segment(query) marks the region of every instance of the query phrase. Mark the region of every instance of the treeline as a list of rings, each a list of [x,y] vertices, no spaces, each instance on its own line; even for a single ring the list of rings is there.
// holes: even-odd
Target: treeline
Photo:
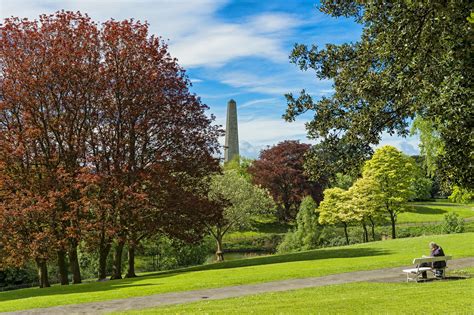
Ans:
[[[17,266],[33,261],[37,265],[40,287],[49,287],[47,262],[57,262],[61,284],[69,284],[69,267],[73,284],[82,282],[78,256],[78,244],[99,255],[98,279],[106,279],[107,256],[114,251],[112,279],[122,278],[122,252],[128,250],[128,277],[134,277],[135,250],[141,241],[159,233],[192,242],[202,236],[206,225],[215,222],[221,214],[221,207],[207,198],[209,187],[205,176],[219,170],[218,162],[214,157],[218,149],[219,130],[205,114],[206,106],[188,90],[189,82],[183,70],[169,54],[166,45],[160,39],[148,34],[148,25],[131,20],[119,21],[110,20],[99,26],[86,15],[62,11],[52,15],[42,15],[38,21],[14,18],[6,19],[0,30],[1,101],[0,106],[0,267]]]

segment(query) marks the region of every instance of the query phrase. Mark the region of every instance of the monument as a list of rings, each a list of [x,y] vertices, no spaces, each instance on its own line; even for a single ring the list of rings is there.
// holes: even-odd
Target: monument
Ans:
[[[234,157],[239,155],[239,146],[238,133],[237,112],[236,103],[232,98],[227,105],[227,111],[226,126],[225,135],[224,158],[224,162],[230,162]]]

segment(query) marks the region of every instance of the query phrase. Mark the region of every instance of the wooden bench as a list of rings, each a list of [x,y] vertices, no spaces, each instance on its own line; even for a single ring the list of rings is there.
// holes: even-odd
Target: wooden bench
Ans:
[[[417,266],[415,267],[417,268],[405,269],[402,271],[407,274],[407,282],[410,281],[417,281],[422,277],[422,273],[425,272],[431,271],[431,272],[435,273],[436,269],[441,269],[443,270],[443,274],[442,278],[446,277],[445,276],[445,268],[447,267],[440,268],[424,267],[420,267],[421,264],[426,263],[431,263],[435,262],[451,260],[453,256],[439,256],[435,257],[428,257],[416,258],[413,260],[413,264]],[[410,277],[410,275],[414,275],[414,277]]]

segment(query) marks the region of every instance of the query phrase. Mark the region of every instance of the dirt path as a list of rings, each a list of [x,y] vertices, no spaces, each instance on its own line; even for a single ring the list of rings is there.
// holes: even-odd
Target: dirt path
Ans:
[[[67,305],[54,307],[28,310],[3,314],[46,314],[50,315],[57,314],[97,314],[118,311],[132,310],[156,307],[166,305],[178,304],[194,302],[202,300],[211,300],[229,298],[262,293],[283,291],[338,284],[357,282],[403,282],[406,278],[401,270],[405,268],[412,268],[412,266],[408,266],[365,271],[361,271],[318,277],[299,279],[284,280],[264,283],[197,290],[192,291],[169,293],[123,299],[80,304]],[[474,266],[474,257],[453,260],[449,262],[449,269],[451,270]]]

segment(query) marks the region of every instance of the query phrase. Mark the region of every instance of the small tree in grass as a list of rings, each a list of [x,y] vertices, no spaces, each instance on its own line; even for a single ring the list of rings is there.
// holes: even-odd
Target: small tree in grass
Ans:
[[[216,255],[218,261],[224,261],[222,240],[225,234],[230,231],[243,228],[250,227],[256,215],[270,213],[274,211],[275,205],[272,198],[266,190],[252,184],[244,177],[239,174],[238,170],[232,169],[223,172],[223,175],[216,175],[212,178],[210,195],[210,199],[217,201],[222,203],[224,207],[223,216],[215,225],[208,225],[209,232],[216,241],[217,244]]]
[[[320,204],[318,209],[319,215],[319,224],[342,224],[344,228],[346,243],[349,244],[349,239],[347,230],[348,224],[356,219],[356,215],[352,210],[349,204],[350,197],[345,189],[337,188],[332,188],[324,190],[324,200]]]
[[[398,213],[402,212],[406,203],[413,194],[411,187],[414,180],[415,172],[415,165],[413,159],[407,156],[392,146],[384,146],[376,150],[376,151],[370,160],[365,163],[363,171],[363,177],[372,179],[377,190],[380,192],[378,195],[383,205],[384,210],[390,217],[392,228],[392,239],[396,238],[396,231],[395,227]]]

